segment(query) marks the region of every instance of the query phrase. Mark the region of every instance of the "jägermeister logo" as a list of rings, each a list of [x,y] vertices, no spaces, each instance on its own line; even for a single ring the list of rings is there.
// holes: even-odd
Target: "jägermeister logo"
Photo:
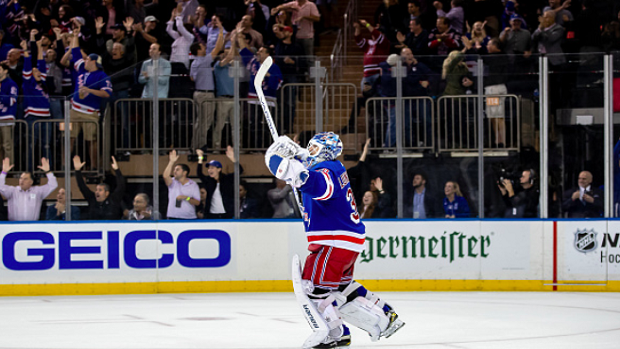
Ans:
[[[361,263],[370,262],[376,258],[387,258],[392,259],[401,258],[405,259],[412,258],[441,258],[448,259],[451,264],[455,259],[472,258],[488,258],[488,248],[491,243],[491,237],[482,235],[478,236],[469,236],[457,231],[451,233],[445,232],[439,237],[434,236],[430,237],[418,236],[389,236],[376,239],[370,237],[366,237],[367,247],[361,254]]]

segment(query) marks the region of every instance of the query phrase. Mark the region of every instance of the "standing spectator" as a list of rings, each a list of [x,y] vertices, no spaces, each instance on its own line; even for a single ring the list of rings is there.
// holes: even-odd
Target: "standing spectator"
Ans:
[[[70,131],[72,140],[71,145],[71,151],[73,151],[76,139],[82,129],[84,130],[84,138],[89,145],[90,153],[91,168],[94,168],[97,161],[97,147],[98,127],[100,116],[100,108],[103,99],[110,97],[113,91],[110,79],[103,71],[102,60],[100,56],[96,54],[91,54],[82,59],[82,54],[80,49],[78,36],[74,35],[71,46],[72,64],[76,72],[77,77],[75,85],[75,91],[71,101],[72,107],[70,113],[70,117],[72,124],[72,128]]]
[[[274,32],[278,40],[274,49],[275,63],[281,68],[284,84],[290,83],[291,84],[302,82],[300,75],[302,74],[302,64],[304,60],[300,59],[303,54],[303,49],[297,43],[292,41],[293,32],[293,28],[288,26],[282,26],[274,25]],[[296,102],[297,100],[297,86],[289,86],[285,91],[286,93],[282,96],[283,100],[283,116],[284,118],[281,133],[285,134],[290,132],[294,123]]]
[[[390,47],[390,43],[383,33],[369,24],[363,19],[353,23],[355,29],[354,36],[357,45],[364,53],[363,63],[364,69],[363,78],[361,82],[361,89],[364,90],[364,85],[367,84],[373,86],[376,80],[380,77],[381,71],[379,64],[380,62],[385,61],[385,57],[389,54]],[[371,39],[364,38],[361,34],[361,27],[367,28],[371,34]]]
[[[106,23],[104,34],[109,37],[113,36],[114,31],[113,26],[118,23],[121,23],[122,19],[125,18],[123,8],[116,8],[114,5],[114,0],[102,0],[103,9],[102,7],[98,13],[98,17],[102,17],[104,23]]]
[[[177,9],[178,13],[178,15],[182,17],[183,18],[187,18],[195,14],[199,4],[198,0],[181,0],[177,1],[178,5]]]
[[[551,10],[546,10],[543,15],[539,26],[532,35],[532,45],[540,54],[551,54],[549,57],[549,64],[556,67],[565,63],[566,59],[564,55],[561,46],[562,40],[564,36],[564,28],[555,22],[556,20],[555,12]],[[559,0],[550,0],[554,2]]]
[[[543,9],[543,13],[548,12],[546,11],[551,11],[557,24],[566,28],[566,23],[573,21],[574,18],[572,14],[568,9],[571,3],[571,0],[549,0],[549,6],[547,6]]]
[[[436,194],[428,189],[427,184],[427,176],[423,173],[419,172],[414,174],[412,182],[412,185],[414,189],[413,196],[406,206],[407,210],[406,217],[409,218],[419,219],[436,218],[440,217],[440,210],[438,206],[438,203],[435,197]]]
[[[112,161],[111,167],[115,171],[116,177],[116,188],[112,194],[109,185],[104,182],[97,184],[95,192],[93,192],[89,189],[84,180],[81,171],[85,164],[77,154],[73,159],[76,180],[79,188],[84,198],[88,203],[89,210],[86,218],[90,220],[117,220],[122,218],[123,212],[121,204],[123,194],[125,193],[126,181],[114,157],[111,157]]]
[[[579,173],[578,180],[578,187],[567,190],[564,194],[562,208],[565,213],[567,218],[597,218],[603,216],[603,206],[604,194],[599,188],[592,186],[593,176],[591,172],[587,171],[583,171]]]
[[[21,49],[15,48],[10,50],[9,51],[5,61],[3,61],[8,67],[9,73],[8,71],[9,76],[20,88],[21,93],[22,76],[23,68],[23,61],[21,58],[21,53],[22,55]]]
[[[251,100],[247,103],[255,106],[250,110],[248,130],[249,130],[248,144],[252,147],[264,147],[263,140],[267,131],[262,112],[258,106],[260,103],[257,96],[254,83],[256,75],[260,67],[268,56],[273,56],[273,50],[267,46],[262,46],[255,56],[248,48],[244,38],[238,36],[238,42],[240,49],[240,53],[244,64],[250,72],[250,87],[248,96]],[[266,101],[268,107],[274,107],[276,102],[277,92],[280,88],[282,83],[282,74],[280,69],[277,64],[272,64],[261,85]],[[270,135],[266,137],[270,140]]]
[[[416,20],[417,24],[424,28],[431,28],[435,21],[430,22],[431,18],[427,14],[422,12],[422,9],[420,0],[409,0],[407,4],[407,10],[408,14],[403,21],[403,27],[410,27],[412,20]]]
[[[216,107],[217,114],[216,117],[216,123],[213,136],[213,151],[219,153],[222,148],[221,139],[223,128],[228,120],[232,128],[232,132],[235,132],[234,115],[234,104],[233,100],[234,96],[234,78],[229,74],[229,70],[233,62],[233,59],[238,53],[236,49],[236,41],[233,41],[231,48],[227,48],[219,56],[214,65],[214,70],[217,102]],[[240,137],[242,140],[242,135],[240,132]]]
[[[8,121],[15,120],[17,111],[18,86],[9,76],[9,66],[4,62],[0,63],[0,136],[2,155],[1,153],[2,158],[8,158],[11,163],[14,157],[13,142],[13,123],[2,123],[1,121]]]
[[[482,55],[487,54],[487,45],[492,38],[486,34],[483,22],[478,21],[474,23],[473,28],[466,35],[462,37],[462,42],[464,47],[463,52],[470,55]]]
[[[423,145],[430,145],[432,134],[432,126],[431,101],[426,100],[405,104],[405,121],[404,125],[405,133],[405,137],[404,141],[406,147],[417,146],[421,141]],[[409,48],[402,48],[400,56],[406,69],[407,75],[403,85],[403,96],[408,97],[418,97],[429,96],[429,92],[430,80],[433,74],[429,68],[415,57]],[[411,127],[413,123],[417,124],[416,131],[411,132]]]
[[[383,180],[379,177],[371,180],[370,185],[370,191],[376,194],[378,198],[377,201],[377,205],[375,208],[376,213],[373,214],[373,217],[378,218],[393,218],[394,216],[392,208],[393,203],[391,196],[388,192],[383,189]]]
[[[46,220],[66,220],[66,210],[67,204],[66,191],[64,188],[60,188],[57,193],[56,198],[56,204],[48,206],[46,213]],[[79,207],[71,205],[70,207],[71,213],[71,220],[80,220],[80,211]]]
[[[253,24],[253,18],[249,15],[244,15],[241,21],[237,24],[235,29],[230,33],[230,41],[232,41],[236,38],[250,36],[250,40],[248,44],[249,47],[253,47],[255,50],[259,50],[263,45],[264,43],[262,34],[252,28]]]
[[[51,128],[49,123],[37,123],[35,129],[35,121],[49,119],[50,117],[50,106],[48,90],[45,83],[46,71],[45,62],[42,57],[41,40],[34,42],[34,37],[38,31],[34,28],[31,32],[31,51],[37,53],[37,66],[33,67],[32,60],[27,49],[26,40],[22,41],[22,46],[24,50],[24,69],[23,76],[24,78],[22,87],[23,91],[23,98],[24,118],[28,125],[29,134],[28,147],[28,164],[30,164],[33,152],[33,145],[38,145],[43,153],[40,155],[50,160],[51,156],[51,147],[49,143],[51,136]]]
[[[138,80],[142,84],[147,84],[143,90],[141,98],[146,99],[152,99],[154,91],[157,91],[158,98],[168,98],[171,70],[171,63],[165,59],[161,57],[161,46],[157,42],[150,45],[149,53],[150,59],[143,62]],[[154,61],[157,61],[158,65],[158,71],[154,73]],[[157,73],[158,77],[157,85],[151,77]]]
[[[484,80],[486,85],[484,89],[485,95],[505,95],[508,93],[507,88],[504,82],[510,80],[510,76],[508,70],[507,61],[499,46],[500,42],[498,38],[493,38],[487,46],[488,55],[484,57],[484,64],[489,70],[488,75]],[[498,105],[486,105],[486,116],[490,119],[494,137],[493,144],[502,149],[506,144],[505,97],[498,97],[499,102]]]
[[[292,22],[297,26],[296,40],[303,48],[305,56],[314,56],[314,23],[320,21],[320,14],[317,7],[314,3],[307,0],[294,0],[280,5],[272,9],[271,14],[273,15],[277,14],[280,10],[292,10],[293,12]]]
[[[198,155],[197,173],[200,179],[207,191],[207,197],[203,214],[205,219],[212,219],[233,218],[234,214],[234,197],[235,193],[234,186],[234,173],[222,174],[222,165],[219,161],[211,160],[208,164],[208,176],[204,175],[202,169],[204,154],[203,150],[197,149],[196,151]],[[234,149],[229,145],[226,152],[227,157],[232,163],[236,162],[234,154]],[[240,174],[243,174],[243,168],[240,164]]]
[[[192,55],[196,57],[192,63],[190,71],[190,78],[195,84],[195,91],[193,97],[197,116],[194,125],[192,142],[194,148],[200,148],[207,144],[207,134],[214,121],[214,94],[215,86],[213,72],[213,62],[224,45],[223,27],[220,23],[220,29],[216,46],[209,52],[206,51],[206,46],[201,43],[194,43],[190,48]]]
[[[268,191],[267,194],[268,199],[274,211],[272,218],[293,218],[298,216],[298,210],[296,204],[292,187],[282,180],[276,178],[276,187]]]
[[[445,218],[470,218],[470,209],[466,199],[462,196],[459,185],[454,181],[447,181],[444,188],[445,197],[443,203]]]
[[[45,172],[48,180],[47,184],[38,186],[33,186],[34,182],[32,173],[28,172],[23,172],[20,176],[18,186],[10,186],[5,184],[7,174],[13,167],[9,158],[4,158],[2,166],[2,171],[0,175],[0,193],[7,199],[8,207],[8,217],[9,221],[34,221],[39,220],[42,202],[48,195],[56,189],[58,185],[56,177],[50,170],[49,163],[46,158],[41,158],[41,164],[38,168]]]
[[[450,24],[450,28],[457,32],[457,33],[462,34],[463,32],[465,20],[464,21],[465,16],[462,5],[464,1],[462,0],[451,0],[451,7],[450,11],[446,13],[443,9],[443,3],[440,1],[434,1],[433,4],[437,11],[437,17],[444,17],[449,19]]]
[[[125,212],[123,219],[130,220],[151,220],[155,219],[153,216],[153,208],[149,205],[150,201],[148,195],[144,193],[139,193],[134,197],[132,209]]]
[[[203,42],[206,46],[206,51],[211,52],[215,48],[220,32],[223,32],[224,37],[228,37],[228,32],[223,28],[222,19],[222,15],[216,13],[211,17],[211,21],[207,24],[200,23],[198,18],[195,27],[199,35]],[[230,47],[230,41],[226,41],[226,47]],[[199,7],[199,11],[200,9],[203,7]],[[199,27],[197,26],[203,24]]]
[[[397,34],[397,40],[399,41],[400,45],[395,46],[402,49],[407,48],[411,50],[414,56],[423,56],[427,54],[428,50],[428,44],[429,34],[427,30],[422,27],[421,22],[419,18],[416,18],[409,21],[409,32],[405,35],[399,32]]]
[[[267,24],[269,17],[269,10],[268,6],[261,4],[260,0],[244,0],[245,7],[247,5],[246,14],[251,16],[253,24],[252,27],[255,30],[259,32],[263,32],[267,30]]]
[[[437,20],[437,26],[431,32],[429,36],[429,42],[430,54],[435,55],[444,56],[455,50],[460,49],[461,38],[461,34],[450,27],[450,20],[445,17],[439,17]]]
[[[149,56],[148,52],[152,44],[157,43],[161,34],[158,26],[159,20],[154,16],[147,16],[144,20],[144,25],[140,22],[133,25],[133,34],[134,36],[138,62],[142,62],[148,58]]]
[[[524,19],[515,13],[510,19],[510,26],[505,28],[501,33],[499,37],[500,41],[504,44],[504,52],[509,55],[519,54],[522,55],[528,55],[524,58],[528,58],[531,53],[531,35],[528,30],[523,29]]]
[[[146,18],[148,13],[155,13],[158,8],[158,1],[156,0],[149,4],[144,4],[144,0],[135,0],[126,2],[127,6],[127,15],[133,18],[134,22],[138,23],[142,23]]]
[[[239,186],[239,210],[241,219],[250,219],[259,217],[258,208],[258,202],[253,198],[248,196],[247,183],[242,181]]]
[[[167,215],[168,219],[196,219],[195,206],[200,205],[200,193],[198,184],[189,178],[190,168],[185,164],[181,164],[175,165],[179,158],[177,154],[176,150],[172,150],[169,155],[169,161],[167,166],[164,171],[163,176],[165,183],[168,188],[168,200]]]
[[[186,72],[189,67],[189,59],[190,47],[194,40],[194,36],[192,33],[193,29],[193,25],[183,22],[183,18],[180,9],[182,3],[179,4],[172,12],[170,20],[167,23],[166,31],[174,40],[170,57],[170,63],[181,63],[185,66]],[[172,29],[176,23],[176,31]]]
[[[446,86],[443,95],[460,95],[465,94],[465,90],[462,84],[463,77],[469,76],[469,71],[466,64],[463,62],[464,56],[460,51],[452,51],[445,60],[443,64],[442,75],[442,79],[446,80]]]
[[[130,54],[134,54],[135,49],[133,32],[132,28],[133,24],[133,17],[128,17],[122,24],[115,24],[113,27],[113,37],[105,42],[105,48],[109,54],[112,54],[113,46],[116,43],[124,44]],[[101,16],[96,19],[97,46],[101,47],[105,37],[102,34],[102,30],[105,25]],[[100,49],[98,52],[103,53]]]

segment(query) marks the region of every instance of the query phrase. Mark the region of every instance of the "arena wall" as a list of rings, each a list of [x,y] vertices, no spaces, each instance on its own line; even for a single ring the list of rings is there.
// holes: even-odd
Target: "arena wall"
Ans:
[[[3,224],[0,233],[0,295],[74,295],[138,293],[228,292],[292,292],[290,277],[290,260],[295,253],[305,258],[307,245],[302,224],[297,221],[265,221],[171,222],[155,223],[104,222],[53,224]],[[620,220],[570,220],[554,221],[532,220],[431,220],[423,221],[401,220],[366,221],[367,229],[366,249],[356,261],[356,279],[375,291],[620,291]]]

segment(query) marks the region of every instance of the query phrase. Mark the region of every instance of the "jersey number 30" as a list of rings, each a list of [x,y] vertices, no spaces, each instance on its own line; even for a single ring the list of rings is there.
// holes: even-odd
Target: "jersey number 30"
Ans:
[[[353,195],[352,189],[349,187],[347,191],[347,200],[350,204],[353,211],[353,213],[351,213],[350,217],[353,222],[357,224],[360,222],[360,217],[357,208],[354,196]]]

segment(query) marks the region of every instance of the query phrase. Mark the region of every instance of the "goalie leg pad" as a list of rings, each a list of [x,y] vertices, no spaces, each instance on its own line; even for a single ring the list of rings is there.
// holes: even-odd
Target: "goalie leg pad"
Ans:
[[[386,315],[382,308],[378,307],[375,303],[363,297],[357,297],[352,301],[345,304],[339,308],[340,314],[345,321],[368,332],[372,341],[376,341],[381,337],[382,332],[386,330],[390,323],[390,319]]]

